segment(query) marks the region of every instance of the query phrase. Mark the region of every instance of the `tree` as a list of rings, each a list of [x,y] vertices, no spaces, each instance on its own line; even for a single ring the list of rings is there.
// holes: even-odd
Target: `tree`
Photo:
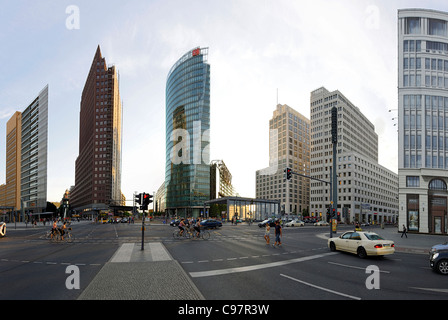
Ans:
[[[57,213],[58,211],[57,207],[52,203],[47,201],[46,209],[46,213],[47,212]]]

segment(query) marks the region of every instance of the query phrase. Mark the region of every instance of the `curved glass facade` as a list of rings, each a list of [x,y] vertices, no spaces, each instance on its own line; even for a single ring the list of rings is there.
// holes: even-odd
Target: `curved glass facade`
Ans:
[[[168,75],[166,85],[166,167],[165,174],[166,196],[166,208],[172,214],[197,216],[201,214],[204,202],[210,199],[210,159],[209,150],[210,136],[209,132],[210,126],[210,66],[207,62],[208,54],[208,48],[195,48],[184,55],[175,63]]]

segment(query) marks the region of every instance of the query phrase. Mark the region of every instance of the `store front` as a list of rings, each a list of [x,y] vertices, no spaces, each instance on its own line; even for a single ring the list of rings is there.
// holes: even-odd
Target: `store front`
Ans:
[[[428,224],[429,228],[429,232],[435,234],[447,234],[447,230],[448,226],[447,221],[447,199],[448,195],[447,188],[445,181],[438,179],[433,179],[429,184],[428,196],[429,206]]]

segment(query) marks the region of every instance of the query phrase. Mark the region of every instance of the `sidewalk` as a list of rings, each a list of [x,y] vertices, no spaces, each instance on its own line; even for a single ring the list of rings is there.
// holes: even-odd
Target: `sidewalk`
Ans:
[[[143,252],[139,244],[131,243],[123,243],[111,259],[105,265],[78,298],[78,300],[203,300],[205,299],[182,268],[177,261],[173,259],[161,242],[151,242],[145,244]]]

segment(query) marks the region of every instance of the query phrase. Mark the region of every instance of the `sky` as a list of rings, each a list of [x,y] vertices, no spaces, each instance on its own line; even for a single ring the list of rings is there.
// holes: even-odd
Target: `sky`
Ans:
[[[403,8],[424,8],[448,11],[448,1],[328,0],[131,0],[125,1],[1,0],[0,26],[0,184],[5,182],[6,123],[15,111],[23,111],[48,83],[49,89],[49,116],[47,201],[59,202],[67,188],[75,184],[75,162],[78,155],[79,117],[81,94],[98,44],[107,63],[116,65],[120,75],[120,92],[123,108],[122,193],[131,201],[134,192],[154,193],[164,181],[165,155],[165,84],[170,67],[184,54],[195,47],[208,47],[211,70],[211,112],[210,151],[212,160],[224,160],[233,177],[233,184],[240,196],[255,197],[255,171],[269,166],[269,122],[278,103],[286,104],[309,118],[310,114],[310,92],[323,86],[330,91],[339,90],[374,124],[379,144],[379,164],[398,173],[398,143],[396,121],[391,119],[397,116],[397,10]]]

